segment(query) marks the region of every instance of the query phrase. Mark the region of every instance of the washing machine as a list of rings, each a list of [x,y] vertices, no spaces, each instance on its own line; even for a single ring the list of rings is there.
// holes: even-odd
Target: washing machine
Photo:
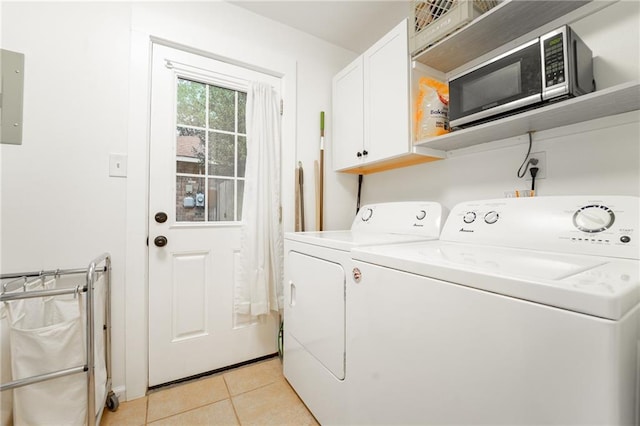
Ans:
[[[452,209],[438,241],[353,249],[354,269],[347,283],[347,367],[352,385],[345,396],[348,401],[352,424],[517,425],[638,425],[638,380],[640,333],[640,241],[639,198],[618,196],[558,196],[464,202]]]
[[[438,238],[445,217],[441,204],[433,202],[398,202],[367,205],[359,210],[349,230],[335,231],[286,233],[284,241],[285,262],[284,309],[284,353],[283,368],[285,377],[316,418],[322,424],[344,424],[349,422],[345,383],[349,382],[350,372],[346,365],[349,355],[346,340],[346,302],[350,296],[346,283],[353,268],[350,251],[353,247],[424,241]]]

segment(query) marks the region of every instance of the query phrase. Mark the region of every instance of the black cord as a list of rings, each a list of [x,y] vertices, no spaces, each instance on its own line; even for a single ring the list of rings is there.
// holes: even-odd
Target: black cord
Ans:
[[[282,359],[284,355],[284,334],[283,323],[284,323],[283,319],[281,319],[278,334],[278,340],[277,344],[278,348],[278,354],[280,359]]]
[[[528,159],[531,152],[532,146],[532,138],[531,133],[533,132],[528,132],[529,142],[528,150],[524,160],[519,169],[518,168],[517,177],[519,178],[523,178],[526,173],[527,167],[529,163],[527,163],[527,159]]]
[[[537,167],[532,167],[529,169],[532,179],[531,190],[532,192],[535,191],[535,181],[539,168]]]
[[[363,176],[364,175],[360,174],[358,176],[358,185],[357,198],[356,215],[357,215],[360,209],[361,192],[363,180]]]

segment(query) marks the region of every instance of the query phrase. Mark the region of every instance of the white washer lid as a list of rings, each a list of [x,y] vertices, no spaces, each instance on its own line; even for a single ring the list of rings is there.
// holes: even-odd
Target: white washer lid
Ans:
[[[640,262],[636,260],[620,259],[595,256],[578,255],[435,241],[397,245],[357,248],[351,251],[353,259],[492,292],[525,300],[614,320],[619,319],[640,302]]]
[[[390,233],[361,232],[345,230],[345,231],[296,232],[289,232],[285,233],[285,239],[329,248],[344,251],[348,251],[355,247],[374,245],[394,244],[399,243],[424,241],[434,239],[419,235],[396,234]]]

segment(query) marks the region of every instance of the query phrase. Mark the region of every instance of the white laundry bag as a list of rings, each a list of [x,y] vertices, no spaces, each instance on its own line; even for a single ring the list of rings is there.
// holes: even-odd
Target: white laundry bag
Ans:
[[[13,380],[84,365],[85,361],[86,339],[85,294],[44,298],[25,299],[9,303],[11,359]],[[86,424],[87,400],[87,374],[75,374],[14,389],[14,425],[82,425]],[[104,347],[102,327],[104,316],[104,282],[96,282],[94,296],[95,316],[94,326],[96,341],[96,372],[95,376],[96,392],[96,413],[103,404],[105,393],[106,370],[104,360]]]
[[[11,358],[9,334],[10,334],[10,322],[7,310],[9,304],[4,303],[0,305],[0,334],[1,339],[0,350],[1,350],[0,357],[1,362],[0,369],[0,380],[3,384],[12,381],[11,366]],[[2,393],[0,410],[1,416],[1,426],[9,426],[13,425],[13,391],[6,391]],[[8,293],[19,293],[25,291],[48,289],[55,287],[55,280],[45,281],[38,279],[15,290]],[[25,300],[19,300],[12,302],[15,305],[30,303]],[[42,300],[34,302],[41,304]]]

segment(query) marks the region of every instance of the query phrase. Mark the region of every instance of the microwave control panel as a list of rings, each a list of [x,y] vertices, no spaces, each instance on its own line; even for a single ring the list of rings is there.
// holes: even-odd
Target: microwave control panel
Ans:
[[[551,37],[543,40],[544,68],[545,73],[546,88],[557,84],[565,83],[565,73],[564,34],[560,32]]]

